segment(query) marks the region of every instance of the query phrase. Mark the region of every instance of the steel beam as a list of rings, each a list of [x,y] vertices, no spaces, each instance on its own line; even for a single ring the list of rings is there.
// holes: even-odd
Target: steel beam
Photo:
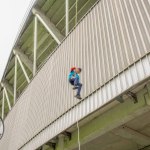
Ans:
[[[138,144],[143,146],[148,145],[150,144],[150,137],[147,136],[141,133],[130,128],[126,126],[121,126],[123,127],[120,127],[114,130],[113,133],[116,135],[123,137],[123,138],[131,140]]]
[[[68,35],[69,31],[69,0],[66,0],[66,37]]]
[[[132,98],[133,102],[135,103],[139,102],[137,100],[137,98],[136,94],[130,91],[129,92],[128,90],[127,95]]]
[[[17,54],[16,56],[18,61],[24,74],[26,79],[29,84],[30,82],[30,80],[28,75],[26,71],[20,58]]]
[[[3,93],[2,106],[2,119],[4,119],[4,108],[5,102],[4,104],[5,98],[5,94],[3,89]]]
[[[36,15],[35,17],[34,30],[34,54],[33,52],[34,57],[33,68],[33,77],[36,73],[37,67],[36,63],[37,59],[36,61],[37,57],[37,25],[38,21]]]
[[[1,83],[3,88],[4,86],[11,95],[12,96],[14,96],[13,91],[13,89],[12,84],[11,86],[7,80],[6,80]]]
[[[58,44],[62,43],[61,42],[64,38],[64,37],[61,33],[56,27],[50,20],[46,15],[45,17],[45,14],[40,10],[36,8],[33,8],[32,11],[35,16],[37,16],[37,17],[39,20],[44,26],[54,39],[55,39]]]
[[[13,51],[15,55],[18,55],[22,61],[28,68],[32,73],[33,71],[33,64],[31,60],[20,50],[22,49],[17,48],[16,47]]]
[[[15,104],[17,97],[17,57],[15,57],[15,68],[14,81],[14,104]]]
[[[10,111],[11,110],[11,106],[10,101],[6,88],[4,86],[4,91],[8,105]]]

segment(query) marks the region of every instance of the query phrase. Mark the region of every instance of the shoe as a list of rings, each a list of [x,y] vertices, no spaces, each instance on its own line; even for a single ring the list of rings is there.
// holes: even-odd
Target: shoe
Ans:
[[[78,95],[74,96],[78,99],[82,99],[80,95]]]
[[[74,86],[73,89],[74,90],[78,89],[78,87],[76,86]]]

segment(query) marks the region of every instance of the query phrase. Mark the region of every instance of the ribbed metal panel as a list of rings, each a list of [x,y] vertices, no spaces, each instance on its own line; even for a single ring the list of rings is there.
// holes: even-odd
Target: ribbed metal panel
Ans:
[[[145,79],[146,75],[148,78],[150,74],[150,53],[149,55],[144,57],[133,65],[128,69],[121,73],[112,80],[98,90],[86,99],[78,104],[79,105],[76,105],[65,114],[58,119],[33,138],[31,142],[28,142],[22,149],[24,150],[29,149],[34,149],[38,147],[47,141],[48,141],[54,137],[55,137],[63,131],[67,129],[73,124],[74,124],[79,120],[86,116],[90,113],[97,109],[111,100],[123,91],[125,91],[127,86],[127,82],[124,82],[124,78],[125,74],[128,78],[130,78],[134,77],[136,83],[140,80],[141,80]],[[135,72],[136,68],[139,72],[140,71],[139,77],[138,78],[135,74]],[[105,94],[110,92],[110,90],[114,91],[114,93],[110,96],[111,95],[106,96]],[[122,85],[124,85],[122,89],[120,87],[120,82],[125,83]],[[115,90],[116,84],[118,88],[118,90]],[[132,84],[132,82],[130,79],[129,84]],[[144,70],[143,67],[146,68],[144,72]],[[131,74],[132,71],[132,76]]]
[[[84,117],[108,102],[132,86],[136,84],[150,75],[150,59],[148,54],[150,51],[150,0],[101,0],[79,24],[63,42],[53,54],[39,72],[19,99],[17,103],[9,114],[5,120],[5,133],[3,138],[0,142],[0,149],[6,149],[15,150],[20,148],[27,142],[29,142],[23,149],[33,150],[45,142],[73,124],[76,120]],[[74,98],[72,88],[68,83],[67,76],[69,72],[69,68],[73,66],[79,66],[84,69],[81,74],[81,80],[83,84],[82,96],[83,98],[89,95],[96,90],[96,92],[87,98],[55,122],[53,123],[52,122],[76,104],[78,103],[78,100]],[[52,124],[30,141],[28,141],[33,137],[51,123]]]

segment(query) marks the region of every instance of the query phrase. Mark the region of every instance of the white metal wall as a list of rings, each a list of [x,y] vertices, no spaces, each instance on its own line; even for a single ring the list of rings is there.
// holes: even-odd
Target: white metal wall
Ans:
[[[24,149],[34,149],[51,138],[61,132],[61,130],[71,126],[75,120],[83,117],[108,102],[114,97],[150,75],[150,68],[149,55],[147,55],[150,51],[150,32],[149,28],[150,24],[150,0],[101,0],[83,20],[79,24],[67,38],[63,42],[49,59],[29,85],[5,120],[5,133],[3,138],[0,142],[0,149],[8,149],[15,150],[20,148],[27,142],[29,142]],[[78,106],[72,113],[67,112],[65,119],[67,122],[66,127],[63,122],[51,125],[56,129],[54,130],[50,129],[46,132],[41,132],[38,136],[38,140],[35,138],[30,141],[29,140],[73,106],[79,101],[73,97],[72,87],[68,84],[67,77],[69,72],[69,68],[73,66],[80,66],[83,70],[81,74],[81,80],[83,84],[82,97],[86,97],[98,88],[103,86],[105,88],[100,88],[94,95],[94,100],[90,97],[81,103]],[[77,118],[76,113],[80,109],[80,113]]]

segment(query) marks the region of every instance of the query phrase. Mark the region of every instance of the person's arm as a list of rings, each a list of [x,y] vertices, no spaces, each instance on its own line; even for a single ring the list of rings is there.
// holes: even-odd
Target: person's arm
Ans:
[[[76,78],[77,78],[79,82],[80,80],[80,78],[79,74],[76,74]]]

